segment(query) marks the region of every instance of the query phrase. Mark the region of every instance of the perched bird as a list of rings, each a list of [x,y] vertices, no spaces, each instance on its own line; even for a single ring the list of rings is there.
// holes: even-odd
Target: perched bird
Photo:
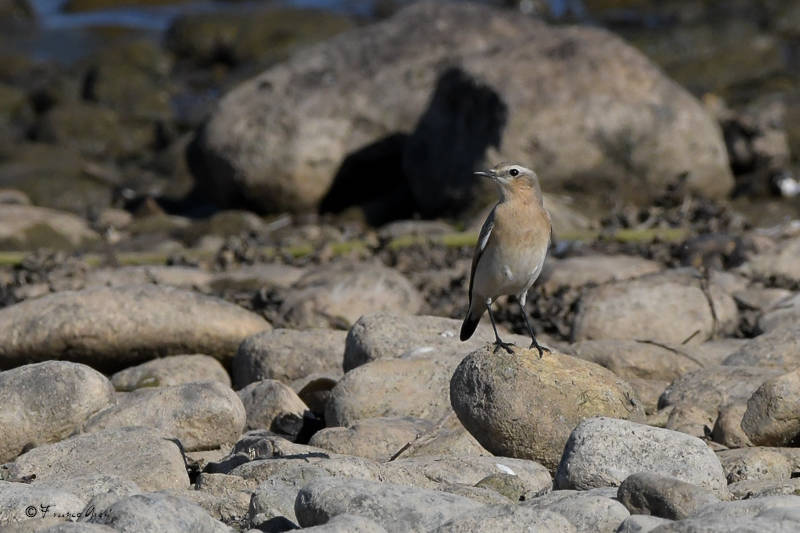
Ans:
[[[516,163],[502,163],[489,170],[474,173],[492,179],[499,188],[500,200],[493,208],[482,227],[473,257],[469,288],[469,308],[461,329],[460,338],[463,342],[472,336],[485,310],[487,310],[495,333],[495,353],[500,347],[512,354],[511,343],[502,342],[498,334],[491,307],[495,298],[501,295],[516,295],[532,340],[530,348],[536,347],[541,358],[543,350],[549,350],[539,345],[525,310],[527,293],[541,272],[551,239],[551,224],[549,215],[543,206],[541,188],[536,173]]]

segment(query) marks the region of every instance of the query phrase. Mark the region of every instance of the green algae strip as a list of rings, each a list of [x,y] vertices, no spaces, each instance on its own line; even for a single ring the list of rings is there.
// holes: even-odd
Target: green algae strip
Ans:
[[[607,240],[628,243],[648,243],[656,240],[664,242],[679,242],[687,238],[689,234],[688,229],[678,228],[651,228],[649,229],[622,229],[611,233],[593,230],[566,232],[555,235],[556,240],[590,242],[596,240]],[[112,258],[120,265],[129,266],[155,264],[164,264],[171,255],[180,255],[192,260],[211,260],[215,254],[207,250],[186,249],[177,253],[149,252],[127,252],[115,254],[89,253],[79,257],[90,266],[98,266],[109,263]],[[447,247],[474,246],[478,237],[477,232],[465,231],[432,236],[416,235],[403,236],[392,240],[386,245],[389,250],[398,250],[417,245],[439,245]],[[311,244],[298,244],[283,248],[265,247],[258,249],[262,254],[271,257],[281,253],[297,258],[305,257],[313,253],[317,247]],[[329,250],[335,256],[368,250],[368,245],[360,239],[342,242],[330,243]],[[22,251],[0,251],[0,266],[18,266],[30,252]]]

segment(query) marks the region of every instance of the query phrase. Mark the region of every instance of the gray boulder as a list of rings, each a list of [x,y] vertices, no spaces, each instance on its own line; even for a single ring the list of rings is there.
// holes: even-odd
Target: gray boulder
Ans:
[[[706,488],[719,497],[725,497],[727,484],[720,461],[706,444],[699,439],[682,433],[617,419],[598,417],[582,421],[570,435],[554,481],[557,487],[583,490],[594,487],[619,486],[629,475],[640,472],[650,472],[671,477]]]
[[[686,518],[703,506],[720,501],[710,490],[674,478],[647,472],[640,472],[629,476],[620,485],[618,491],[618,500],[633,514],[653,515],[663,518],[675,520]]]
[[[575,256],[559,260],[553,259],[553,266],[552,271],[542,284],[543,290],[548,293],[552,293],[561,288],[580,288],[589,284],[598,285],[609,282],[634,278],[661,271],[664,266],[660,263],[637,256],[621,255],[605,255],[594,254],[582,256]]]
[[[589,290],[581,297],[571,336],[577,341],[599,339],[629,339],[654,341],[671,344],[681,344],[691,338],[696,343],[704,341],[719,333],[731,332],[738,326],[738,312],[734,300],[716,284],[710,284],[707,293],[701,288],[699,280],[694,277],[690,271],[678,270],[646,276],[637,279],[610,283]]]
[[[191,451],[216,448],[222,444],[236,442],[245,425],[246,413],[241,401],[236,393],[229,387],[217,381],[208,381],[165,387],[140,389],[121,396],[116,405],[97,414],[87,421],[82,430],[87,433],[94,433],[113,428],[121,428],[138,424],[155,428],[167,435],[180,441],[185,450]]]
[[[484,321],[469,340],[462,343],[459,339],[461,320],[441,317],[405,315],[394,312],[384,311],[363,316],[351,327],[347,335],[344,353],[343,367],[346,372],[374,360],[414,356],[421,356],[432,353],[444,353],[461,358],[461,354],[477,349],[494,340],[494,333],[488,321]]]
[[[13,460],[28,446],[45,444],[63,439],[77,429],[92,415],[110,405],[113,399],[113,387],[105,376],[85,365],[60,361],[49,361],[41,363],[30,364],[0,373],[0,404],[3,408],[0,412],[0,427],[4,428],[0,436],[0,462]]]
[[[315,209],[330,187],[346,156],[398,132],[417,131],[402,149],[402,168],[409,177],[412,193],[424,213],[434,215],[463,201],[465,184],[469,184],[470,162],[480,158],[487,145],[497,144],[506,158],[530,162],[534,168],[545,168],[552,187],[566,186],[580,175],[614,183],[632,196],[653,194],[687,170],[689,188],[714,197],[724,197],[733,184],[719,128],[696,100],[665,76],[640,53],[604,30],[582,27],[550,27],[540,21],[480,5],[428,2],[408,7],[386,21],[361,28],[302,51],[225,95],[198,140],[195,167],[201,170],[200,180],[223,205],[245,197],[263,211]],[[468,113],[447,97],[454,93],[462,97],[466,90],[490,118],[465,128],[458,120]],[[475,139],[474,127],[489,131],[484,139]],[[443,128],[447,128],[447,153],[443,154]],[[283,124],[282,128],[264,128],[263,124]],[[447,70],[456,63],[461,71]],[[634,181],[643,187],[627,187]]]
[[[423,300],[417,289],[398,271],[378,263],[372,264],[364,263],[352,264],[346,263],[332,264],[309,270],[294,284],[281,305],[280,312],[290,324],[299,329],[351,326],[364,314],[385,310],[414,314],[420,310]]]
[[[0,481],[0,524],[4,525],[21,522],[43,520],[56,514],[79,517],[83,510],[88,500],[64,490],[41,486],[35,486],[24,483]],[[32,527],[37,522],[30,522],[27,526]]]
[[[274,379],[288,384],[295,380],[316,373],[328,373],[335,376],[342,374],[342,353],[344,348],[346,333],[342,331],[323,329],[314,329],[302,331],[283,329],[276,329],[255,334],[242,341],[232,362],[232,373],[236,387],[241,388],[253,382],[265,379]]]
[[[690,350],[686,350],[682,347],[628,340],[605,339],[584,341],[576,343],[570,346],[569,353],[582,359],[594,362],[610,370],[620,377],[627,380],[634,378],[671,381],[689,372],[700,369],[702,365],[697,362]]]
[[[75,436],[57,443],[37,447],[20,456],[13,462],[0,467],[3,479],[22,479],[33,476],[44,484],[51,480],[58,480],[95,474],[116,476],[132,481],[144,491],[188,487],[189,481],[182,453],[177,444],[169,440],[169,436],[155,429],[143,427],[128,427],[105,430],[97,433]]]
[[[179,385],[193,382],[212,381],[217,381],[230,388],[231,382],[230,377],[225,369],[218,360],[207,355],[197,354],[190,355],[176,355],[152,360],[120,371],[111,376],[111,380],[115,388],[120,391],[129,391],[145,387],[159,387]]]
[[[347,373],[332,390],[325,411],[325,421],[330,426],[349,426],[361,419],[383,417],[409,416],[437,421],[443,418],[451,411],[448,393],[448,382],[455,366],[454,361],[420,357],[405,359],[380,359],[361,366]]]
[[[737,351],[728,356],[724,361],[723,365],[741,365],[756,366],[781,369],[786,372],[793,370],[800,365],[800,323],[795,322],[789,325],[777,327],[750,340]]]
[[[328,477],[313,480],[298,493],[295,505],[295,511],[299,524],[304,527],[322,524],[339,514],[356,514],[370,519],[381,525],[388,532],[419,532],[430,531],[450,520],[473,510],[478,504],[473,500],[447,493],[414,487],[363,480]]]
[[[60,292],[0,309],[0,337],[8,340],[0,346],[0,366],[7,368],[31,361],[60,358],[83,362],[102,370],[115,370],[161,356],[184,353],[205,353],[224,361],[232,359],[241,340],[254,333],[271,328],[259,315],[219,299],[175,288],[150,285],[140,285],[116,288],[102,288]]]
[[[308,407],[291,388],[276,380],[263,380],[252,383],[237,392],[246,412],[246,429],[267,429],[275,432],[296,436],[302,427],[304,416],[308,411]]]
[[[777,480],[785,480],[790,478],[793,468],[791,460],[775,449],[756,447],[744,448],[725,450],[720,451],[717,455],[724,470],[729,484],[749,480],[762,480],[766,479]]]
[[[120,500],[112,505],[101,514],[97,514],[90,519],[91,523],[110,525],[116,530],[126,532],[151,531],[191,531],[197,533],[232,533],[231,528],[213,518],[201,507],[187,500],[166,493],[147,493],[128,497]]]
[[[787,446],[792,444],[800,433],[800,370],[794,370],[786,374],[769,379],[762,384],[753,394],[747,403],[747,407],[741,419],[741,427],[754,444],[762,446]]]
[[[643,418],[643,410],[636,401],[629,386],[609,371],[595,364],[555,352],[547,353],[540,359],[537,350],[515,350],[514,354],[494,353],[490,346],[469,354],[457,367],[450,382],[450,399],[454,410],[463,424],[486,449],[497,455],[530,459],[537,461],[554,471],[561,456],[571,428],[587,417],[605,415],[623,418]]]
[[[577,532],[606,532],[611,533],[616,531],[619,526],[630,514],[626,508],[617,500],[592,493],[588,491],[581,492],[560,490],[523,502],[522,506],[540,511],[550,511],[558,513],[565,517],[575,528]]]
[[[310,445],[326,449],[339,454],[354,455],[380,461],[387,461],[400,451],[404,446],[415,441],[424,434],[432,430],[434,426],[431,421],[409,417],[379,417],[370,419],[362,419],[347,427],[330,427],[316,432],[309,442]]]
[[[563,515],[553,511],[532,508],[525,506],[501,505],[493,505],[474,510],[468,513],[449,520],[434,530],[435,533],[469,533],[479,531],[501,531],[507,533],[572,533],[578,531]]]

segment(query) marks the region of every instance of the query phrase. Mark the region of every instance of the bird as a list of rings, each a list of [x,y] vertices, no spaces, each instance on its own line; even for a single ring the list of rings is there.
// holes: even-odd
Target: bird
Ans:
[[[532,342],[529,349],[536,348],[541,359],[544,351],[551,351],[539,344],[525,310],[527,293],[540,274],[548,251],[552,233],[550,215],[544,207],[539,179],[534,171],[519,164],[503,162],[487,171],[478,171],[473,174],[492,180],[498,187],[500,198],[490,212],[481,229],[472,260],[469,288],[469,307],[460,332],[460,341],[467,341],[473,334],[486,310],[489,315],[495,335],[494,354],[501,348],[511,354],[513,343],[503,342],[499,336],[491,307],[494,300],[500,295],[516,295]]]

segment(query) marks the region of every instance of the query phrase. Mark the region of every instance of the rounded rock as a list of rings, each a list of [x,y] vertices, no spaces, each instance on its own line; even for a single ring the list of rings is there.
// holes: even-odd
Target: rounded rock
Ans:
[[[464,359],[453,374],[450,385],[450,395],[452,406],[462,423],[485,448],[496,455],[532,459],[540,462],[552,470],[556,469],[571,428],[587,417],[602,415],[624,418],[643,418],[643,411],[634,398],[630,386],[599,365],[558,353],[545,353],[541,360],[536,350],[516,350],[514,354],[494,353],[489,347],[472,353]]]

